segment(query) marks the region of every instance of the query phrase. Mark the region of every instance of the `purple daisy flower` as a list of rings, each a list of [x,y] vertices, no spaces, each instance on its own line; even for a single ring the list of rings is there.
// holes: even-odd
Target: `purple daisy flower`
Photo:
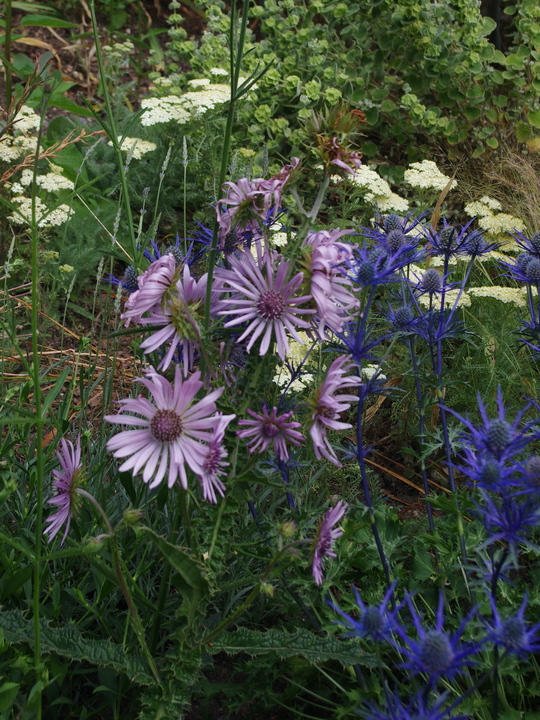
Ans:
[[[350,394],[333,395],[339,390],[350,387],[358,387],[361,383],[361,379],[355,375],[344,376],[346,372],[355,366],[349,362],[347,356],[340,356],[333,361],[329,367],[325,379],[309,402],[311,412],[310,421],[311,425],[309,431],[314,445],[314,449],[317,459],[325,458],[337,466],[342,467],[336,455],[326,436],[327,429],[340,430],[350,429],[352,425],[338,419],[341,413],[349,409],[351,402],[358,402],[358,396]]]
[[[141,324],[143,314],[148,311],[159,306],[164,297],[173,285],[177,265],[173,254],[167,254],[157,260],[150,265],[143,275],[138,277],[138,290],[130,294],[126,302],[126,310],[121,316],[124,321],[127,328],[132,320]]]
[[[317,585],[321,585],[324,579],[322,569],[326,557],[336,557],[336,554],[332,550],[335,540],[343,534],[343,529],[333,527],[341,520],[345,514],[348,506],[345,502],[339,501],[335,506],[327,511],[320,524],[315,541],[314,551],[312,565],[312,573]]]
[[[293,414],[292,410],[278,416],[276,406],[269,412],[265,406],[259,415],[248,408],[248,412],[254,420],[238,420],[239,425],[247,426],[246,429],[237,431],[237,435],[242,438],[251,438],[247,444],[251,453],[257,450],[261,453],[267,450],[272,443],[274,451],[283,462],[289,458],[286,442],[290,442],[299,447],[305,438],[296,428],[301,427],[301,423],[295,421],[289,422]]]
[[[55,469],[51,472],[55,479],[53,483],[57,494],[46,502],[57,507],[57,511],[46,519],[47,526],[43,532],[48,534],[49,543],[53,540],[64,524],[66,526],[60,545],[64,543],[70,527],[71,518],[76,508],[78,497],[78,486],[82,480],[80,436],[75,447],[71,441],[62,438],[60,442],[61,448],[57,452],[57,456],[60,463],[60,470]]]
[[[182,381],[180,368],[176,366],[174,386],[151,367],[146,373],[146,377],[137,379],[150,393],[155,403],[141,396],[118,401],[122,406],[119,414],[105,417],[105,421],[116,424],[139,426],[137,430],[124,430],[110,439],[106,447],[118,458],[129,458],[120,465],[119,471],[131,470],[134,476],[143,470],[143,481],[153,488],[159,485],[168,471],[167,483],[170,488],[178,478],[183,488],[187,489],[186,463],[197,476],[204,476],[204,465],[208,455],[208,446],[215,438],[213,430],[227,419],[227,423],[235,417],[216,415],[215,400],[220,397],[224,388],[215,390],[193,405],[195,396],[203,386],[200,372],[196,372],[186,380]]]
[[[191,275],[189,266],[185,265],[181,277],[177,280],[173,290],[167,299],[164,298],[160,305],[154,306],[151,310],[148,318],[140,318],[139,323],[147,325],[160,325],[164,326],[142,342],[141,347],[147,354],[154,351],[169,341],[170,345],[157,369],[166,370],[169,366],[180,343],[181,344],[184,373],[185,377],[193,367],[195,353],[200,346],[200,333],[197,318],[198,310],[204,305],[207,283],[207,273],[198,280],[194,279]]]
[[[460,643],[461,637],[469,620],[476,611],[475,607],[462,622],[457,632],[451,635],[443,630],[444,622],[444,596],[440,594],[435,627],[427,630],[422,626],[421,617],[415,609],[410,595],[406,595],[406,601],[410,611],[414,626],[417,632],[417,639],[411,638],[398,621],[394,623],[394,631],[406,645],[401,645],[395,641],[391,642],[407,659],[401,666],[415,673],[426,673],[429,677],[430,684],[434,684],[441,677],[451,679],[464,671],[466,667],[475,664],[469,657],[477,653],[481,647],[481,643]]]
[[[279,357],[284,360],[289,348],[286,329],[299,343],[303,342],[295,327],[308,328],[309,324],[296,316],[300,314],[312,314],[314,310],[297,308],[297,306],[310,300],[312,295],[294,297],[294,293],[298,290],[304,279],[303,273],[298,273],[288,281],[289,262],[279,258],[279,264],[276,271],[274,256],[266,252],[260,259],[260,267],[251,253],[240,252],[230,258],[230,269],[216,268],[215,278],[221,291],[231,291],[231,296],[220,301],[224,309],[219,311],[219,315],[235,315],[236,317],[225,323],[225,327],[231,327],[248,322],[247,328],[236,342],[241,342],[251,334],[246,350],[249,352],[255,341],[262,335],[259,355],[267,354],[273,335],[277,342]]]
[[[225,487],[220,477],[225,474],[224,467],[229,466],[229,463],[223,461],[227,456],[227,452],[223,445],[223,441],[225,430],[229,422],[235,417],[234,415],[228,416],[218,415],[219,420],[219,424],[214,427],[213,434],[208,446],[205,457],[202,464],[202,472],[197,476],[200,482],[203,490],[203,495],[204,499],[214,504],[217,504],[216,492],[224,496]]]

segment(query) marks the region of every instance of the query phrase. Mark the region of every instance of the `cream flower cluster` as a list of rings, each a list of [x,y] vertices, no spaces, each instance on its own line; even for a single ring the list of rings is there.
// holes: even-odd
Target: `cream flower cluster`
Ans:
[[[36,149],[36,138],[27,134],[33,132],[39,128],[40,119],[33,109],[24,104],[15,118],[15,122],[13,126],[13,135],[4,135],[0,140],[0,160],[9,163],[13,162],[22,158],[29,154],[35,153]]]
[[[464,210],[467,215],[472,218],[477,217],[482,217],[494,214],[494,211],[500,211],[502,208],[501,203],[495,199],[488,196],[484,196],[476,201],[474,201],[465,205]]]
[[[460,292],[460,289],[452,289],[447,291],[444,296],[444,308],[453,308]],[[471,299],[468,292],[462,292],[457,303],[457,307],[469,307],[471,304]],[[428,294],[423,294],[418,297],[418,303],[424,307],[429,308],[430,306],[430,298]],[[441,296],[434,296],[432,306],[435,309],[440,309],[441,305]]]
[[[228,101],[230,97],[230,88],[228,84],[213,83],[207,78],[200,78],[189,81],[190,90],[180,96],[172,95],[142,99],[141,107],[147,111],[141,116],[141,123],[145,126],[150,126],[160,123],[174,121],[180,124],[184,124],[194,117],[198,117],[213,108]],[[167,78],[158,78],[154,83],[162,87],[168,87],[171,83],[167,83]]]
[[[70,190],[74,189],[74,183],[59,172],[54,171],[43,175],[36,175],[36,183],[45,190],[49,192],[57,192],[63,190]],[[21,186],[28,187],[32,182],[34,172],[30,169],[26,168],[22,172],[19,183],[14,183],[11,189],[12,193],[17,193]],[[56,169],[58,166],[51,166]]]
[[[283,247],[287,245],[287,233],[285,232],[279,231],[272,234],[269,239],[272,246],[277,247]]]
[[[499,212],[501,208],[500,202],[488,196],[484,196],[479,200],[467,204],[464,209],[468,216],[478,218],[478,224],[486,233],[490,240],[501,243],[500,249],[506,252],[519,252],[519,246],[509,234],[516,232],[524,232],[526,228],[522,220],[507,213]]]
[[[361,372],[362,377],[369,380],[378,372],[379,366],[375,364],[367,364],[366,366],[362,367]],[[378,379],[383,380],[387,379],[386,375],[379,373],[378,375]]]
[[[404,176],[405,182],[413,187],[425,189],[431,189],[441,191],[446,187],[450,180],[450,178],[443,174],[438,168],[434,161],[424,160],[420,162],[411,163],[408,170],[405,171]],[[456,187],[457,183],[454,179],[451,185],[451,189]]]
[[[141,138],[137,138],[125,137],[121,145],[121,149],[126,152],[131,154],[131,158],[138,160],[142,158],[146,154],[153,151],[157,148],[156,144],[149,141],[142,140]],[[111,146],[114,144],[110,140],[107,145]],[[119,143],[121,140],[121,136],[116,137]]]
[[[392,191],[389,184],[375,171],[362,164],[350,177],[350,181],[364,191],[364,199],[370,203],[376,204],[381,212],[407,212],[409,208],[409,204],[407,200],[401,197]]]
[[[287,366],[283,365],[277,371],[273,378],[274,383],[283,388],[290,384],[290,389],[295,392],[300,392],[313,383],[314,377],[311,373],[305,373],[299,378],[297,378],[291,383],[292,376]],[[289,340],[289,351],[287,354],[287,360],[292,366],[296,368],[303,362],[312,342],[308,335],[302,331],[297,332],[304,343],[300,343],[293,339]]]
[[[68,220],[73,211],[69,206],[63,204],[58,207],[45,216],[48,210],[47,206],[38,198],[36,197],[35,210],[37,225],[44,228],[56,226],[60,226]],[[18,208],[17,212],[7,218],[17,225],[30,225],[32,220],[32,199],[25,196],[18,196],[13,198],[13,202],[18,203]]]
[[[527,305],[527,301],[526,296],[527,292],[527,288],[516,288],[500,286],[487,286],[485,287],[478,287],[469,289],[469,295],[479,298],[484,297],[488,297],[507,303],[512,303],[522,307]]]

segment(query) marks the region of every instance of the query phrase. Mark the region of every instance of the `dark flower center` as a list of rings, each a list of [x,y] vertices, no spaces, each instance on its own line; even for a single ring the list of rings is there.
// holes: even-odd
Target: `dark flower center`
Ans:
[[[267,437],[272,438],[276,437],[279,432],[279,427],[275,424],[269,421],[263,424],[263,434]]]
[[[517,650],[521,649],[525,643],[525,627],[524,622],[517,617],[506,619],[502,624],[501,637],[501,641],[506,648]]]
[[[317,408],[317,414],[321,417],[328,419],[333,419],[337,416],[335,410],[329,407],[322,404],[319,404]]]
[[[395,229],[388,233],[386,240],[387,245],[389,250],[393,254],[397,253],[404,244],[405,244],[406,240],[405,236],[400,229]]]
[[[393,213],[385,217],[384,222],[384,228],[387,233],[391,232],[393,230],[401,230],[402,226],[401,218],[396,214]]]
[[[381,633],[384,628],[384,621],[379,608],[369,606],[366,609],[362,616],[362,623],[365,633],[373,637]]]
[[[153,437],[160,443],[169,443],[178,439],[183,431],[183,425],[181,417],[174,410],[162,409],[157,410],[150,423],[150,431]]]
[[[454,655],[451,644],[447,634],[437,630],[432,630],[427,632],[424,639],[420,645],[419,660],[427,672],[432,673],[437,673],[445,670],[451,665]]]
[[[132,266],[127,266],[124,272],[123,279],[123,283],[127,291],[131,293],[139,289],[138,286],[138,274],[136,269]]]
[[[368,285],[374,281],[375,277],[375,265],[371,262],[367,261],[360,264],[358,268],[357,275],[357,283],[364,285]]]
[[[512,428],[510,424],[504,420],[499,418],[497,418],[489,422],[487,433],[487,439],[489,446],[493,449],[503,449],[510,443],[512,436]]]
[[[534,283],[540,283],[540,260],[534,258],[526,265],[526,275],[528,280]]]
[[[533,455],[528,459],[526,463],[525,468],[527,475],[527,479],[536,486],[540,486],[540,457],[537,455]]]
[[[439,240],[441,249],[448,250],[453,249],[453,240],[456,233],[456,229],[453,226],[449,225],[441,229],[439,233]]]
[[[207,455],[203,463],[203,469],[206,474],[211,475],[215,474],[220,468],[221,454],[221,447],[218,443],[214,443],[209,447]]]
[[[259,296],[256,306],[258,314],[265,319],[273,320],[278,319],[283,315],[285,304],[284,299],[282,295],[271,290],[268,290]]]
[[[501,478],[501,473],[499,464],[493,460],[488,460],[481,469],[480,474],[480,479],[482,483],[488,486],[492,486],[497,484]]]
[[[530,239],[530,243],[536,252],[540,252],[540,232],[536,232]]]
[[[397,327],[403,327],[411,323],[413,319],[413,315],[411,309],[405,306],[404,307],[398,308],[395,313],[395,323]]]

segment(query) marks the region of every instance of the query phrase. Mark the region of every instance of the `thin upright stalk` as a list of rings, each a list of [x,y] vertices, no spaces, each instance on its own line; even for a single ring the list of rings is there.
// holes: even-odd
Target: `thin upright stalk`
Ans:
[[[5,23],[4,53],[5,61],[4,65],[5,79],[6,110],[9,110],[12,99],[12,71],[10,66],[11,62],[11,50],[12,18],[12,0],[6,0],[4,7]]]

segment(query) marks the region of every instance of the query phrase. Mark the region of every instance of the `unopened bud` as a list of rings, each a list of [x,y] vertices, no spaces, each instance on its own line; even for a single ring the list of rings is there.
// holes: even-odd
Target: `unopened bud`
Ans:
[[[273,585],[269,583],[263,582],[261,582],[260,587],[260,592],[269,597],[273,597],[274,595],[275,589]]]
[[[143,511],[135,508],[129,508],[124,512],[123,517],[124,522],[129,526],[136,526],[143,519],[144,515]]]
[[[286,538],[292,538],[296,533],[297,527],[295,521],[287,521],[279,525],[278,530],[281,535]]]

